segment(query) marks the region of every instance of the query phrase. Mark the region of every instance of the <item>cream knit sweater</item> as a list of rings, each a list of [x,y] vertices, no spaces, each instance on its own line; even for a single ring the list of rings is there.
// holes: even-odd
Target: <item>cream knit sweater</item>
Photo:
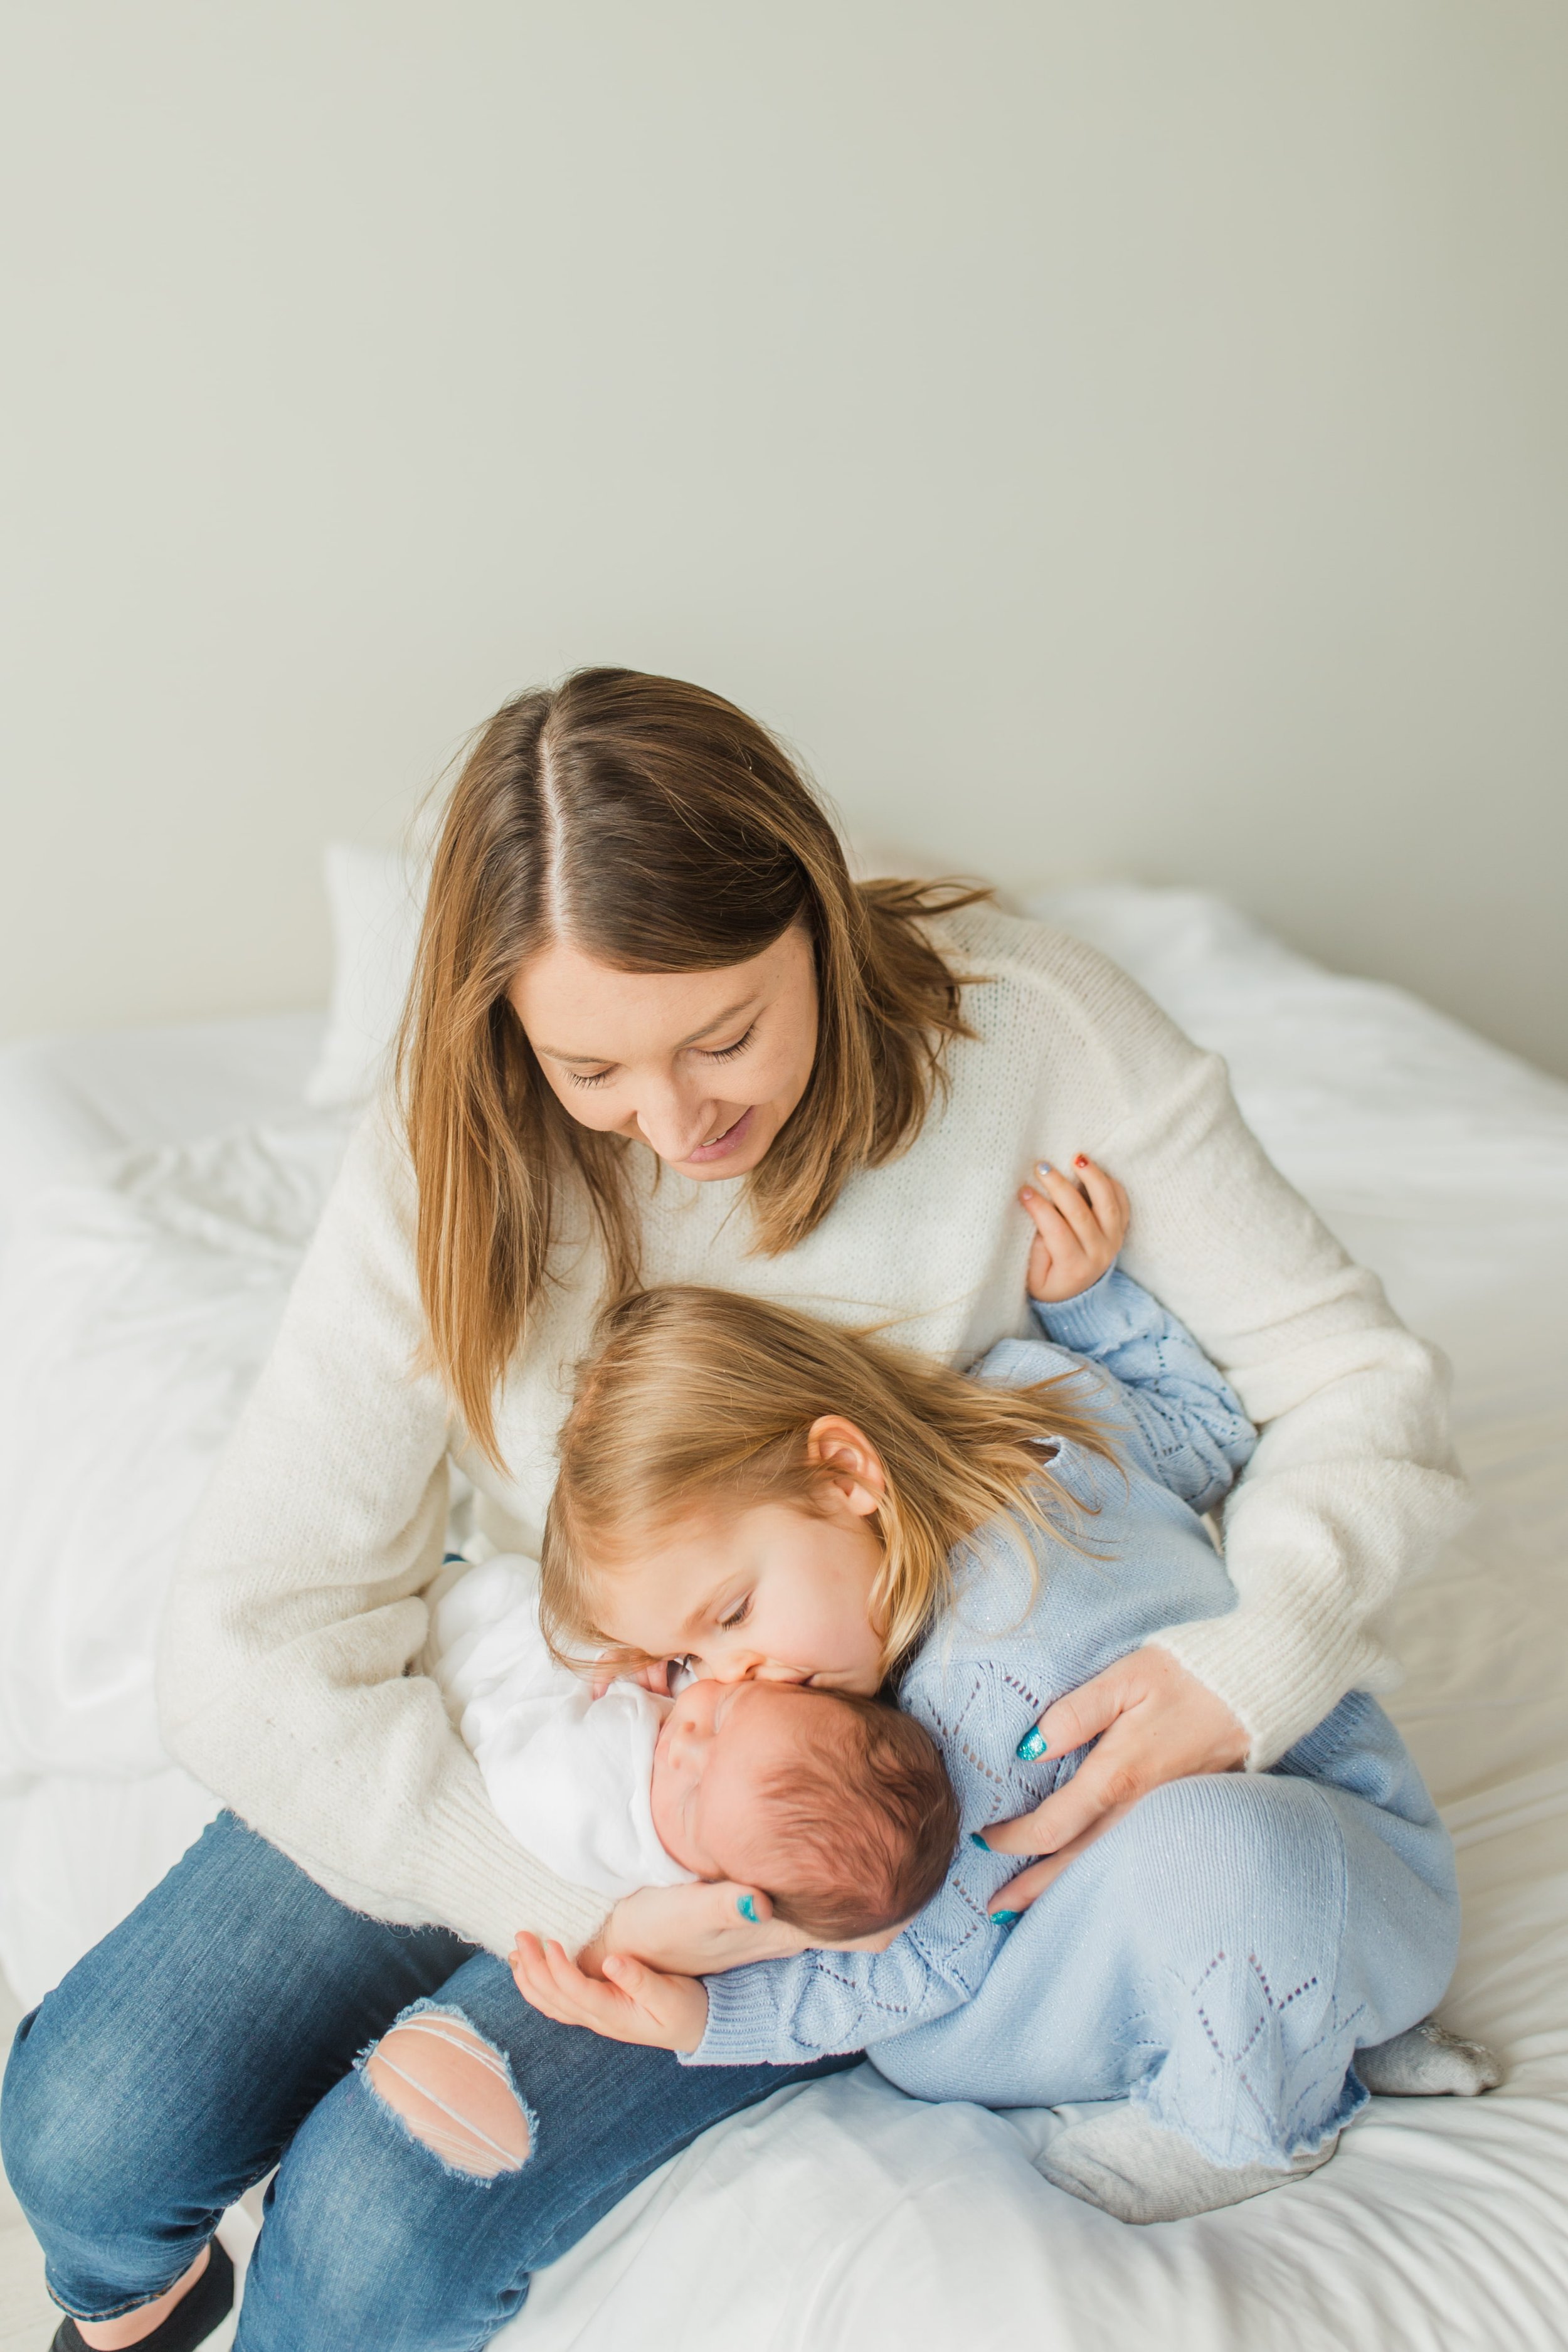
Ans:
[[[1118,969],[1075,940],[980,908],[941,919],[933,933],[957,969],[988,977],[965,992],[976,1038],[950,1048],[950,1089],[900,1159],[852,1179],[818,1230],[783,1259],[750,1255],[743,1184],[689,1182],[637,1153],[646,1278],[735,1286],[847,1321],[898,1321],[909,1342],[963,1365],[1027,1327],[1024,1279],[1030,1229],[1013,1195],[1037,1160],[1088,1152],[1122,1178],[1133,1207],[1125,1265],[1196,1334],[1265,1433],[1226,1513],[1226,1558],[1241,1606],[1224,1619],[1174,1627],[1161,1640],[1234,1708],[1252,1736],[1251,1765],[1267,1766],[1351,1689],[1384,1678],[1368,1618],[1455,1521],[1460,1503],[1438,1365],[1267,1160],[1236,1110],[1222,1061],[1198,1051]],[[440,1385],[416,1367],[422,1328],[412,1254],[413,1180],[392,1119],[376,1111],[355,1138],[295,1286],[276,1346],[196,1516],[165,1614],[159,1673],[164,1738],[177,1759],[342,1901],[390,1920],[441,1923],[500,1952],[525,1926],[578,1947],[601,1924],[603,1899],[554,1877],[505,1832],[421,1662],[447,1507],[449,1417]],[[501,1548],[536,1555],[570,1370],[588,1340],[599,1267],[584,1223],[499,1398],[498,1432],[510,1478],[456,1444],[451,1456],[476,1486],[480,1523]]]

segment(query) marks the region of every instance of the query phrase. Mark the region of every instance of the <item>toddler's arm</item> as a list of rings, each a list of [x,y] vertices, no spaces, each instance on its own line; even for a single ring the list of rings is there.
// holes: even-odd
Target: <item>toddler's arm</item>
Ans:
[[[1132,1278],[1114,1266],[1089,1289],[1062,1303],[1030,1302],[1047,1339],[1092,1361],[1111,1376],[1122,1391],[1121,1404],[1142,1442],[1152,1469],[1162,1483],[1201,1514],[1223,1500],[1253,1453],[1258,1435],[1228,1383],[1184,1327]]]
[[[1122,1404],[1159,1481],[1201,1514],[1222,1500],[1253,1452],[1258,1435],[1233,1391],[1184,1326],[1115,1264],[1131,1220],[1128,1195],[1115,1178],[1080,1153],[1071,1174],[1040,1164],[1038,1190],[1026,1185],[1019,1196],[1037,1230],[1026,1276],[1032,1309],[1047,1339],[1103,1368],[1124,1390]],[[1003,1377],[1011,1384],[1035,1377],[1010,1349]]]

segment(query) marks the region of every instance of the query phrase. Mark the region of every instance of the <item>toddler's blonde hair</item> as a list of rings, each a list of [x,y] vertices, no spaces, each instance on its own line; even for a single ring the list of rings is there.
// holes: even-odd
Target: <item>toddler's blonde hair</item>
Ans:
[[[783,1501],[816,1509],[828,1472],[808,1459],[807,1434],[819,1417],[840,1414],[857,1426],[878,1452],[887,1486],[874,1519],[884,1559],[871,1595],[871,1619],[881,1633],[884,1673],[905,1658],[948,1593],[952,1549],[997,1515],[1017,1514],[1037,1525],[1071,1517],[1080,1507],[1050,1472],[1051,1441],[1063,1438],[1112,1459],[1112,1447],[1097,1417],[1063,1388],[1068,1375],[1016,1390],[976,1381],[874,1336],[740,1294],[693,1286],[664,1286],[628,1296],[602,1318],[596,1348],[582,1366],[560,1441],[560,1468],[542,1544],[542,1620],[557,1654],[579,1658],[585,1644],[635,1663],[601,1628],[594,1601],[599,1571],[635,1559],[637,1547],[698,1507]]]

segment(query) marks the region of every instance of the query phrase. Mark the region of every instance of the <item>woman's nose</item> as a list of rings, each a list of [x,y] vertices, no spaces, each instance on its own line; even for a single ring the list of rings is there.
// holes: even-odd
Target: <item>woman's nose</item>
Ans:
[[[713,1120],[712,1105],[704,1097],[688,1093],[673,1082],[666,1087],[650,1085],[641,1093],[634,1116],[643,1138],[663,1160],[675,1161],[685,1160],[709,1138]]]

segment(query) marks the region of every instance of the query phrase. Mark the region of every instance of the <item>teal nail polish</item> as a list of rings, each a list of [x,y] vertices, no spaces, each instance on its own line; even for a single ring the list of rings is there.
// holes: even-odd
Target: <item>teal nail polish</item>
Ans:
[[[994,1925],[1003,1927],[1013,1926],[1021,1916],[1019,1912],[1009,1910],[994,1911],[989,1915]]]
[[[1031,1727],[1016,1745],[1016,1755],[1018,1759],[1030,1762],[1038,1760],[1047,1753],[1047,1743],[1037,1726]]]
[[[1043,1160],[1036,1164],[1036,1172],[1042,1177],[1048,1176],[1052,1171],[1051,1164]]]
[[[748,1894],[738,1897],[736,1906],[740,1915],[751,1924],[758,1924],[758,1916],[753,1898]]]
[[[970,1842],[983,1852],[987,1853],[991,1851],[984,1835],[980,1832],[971,1832]]]

